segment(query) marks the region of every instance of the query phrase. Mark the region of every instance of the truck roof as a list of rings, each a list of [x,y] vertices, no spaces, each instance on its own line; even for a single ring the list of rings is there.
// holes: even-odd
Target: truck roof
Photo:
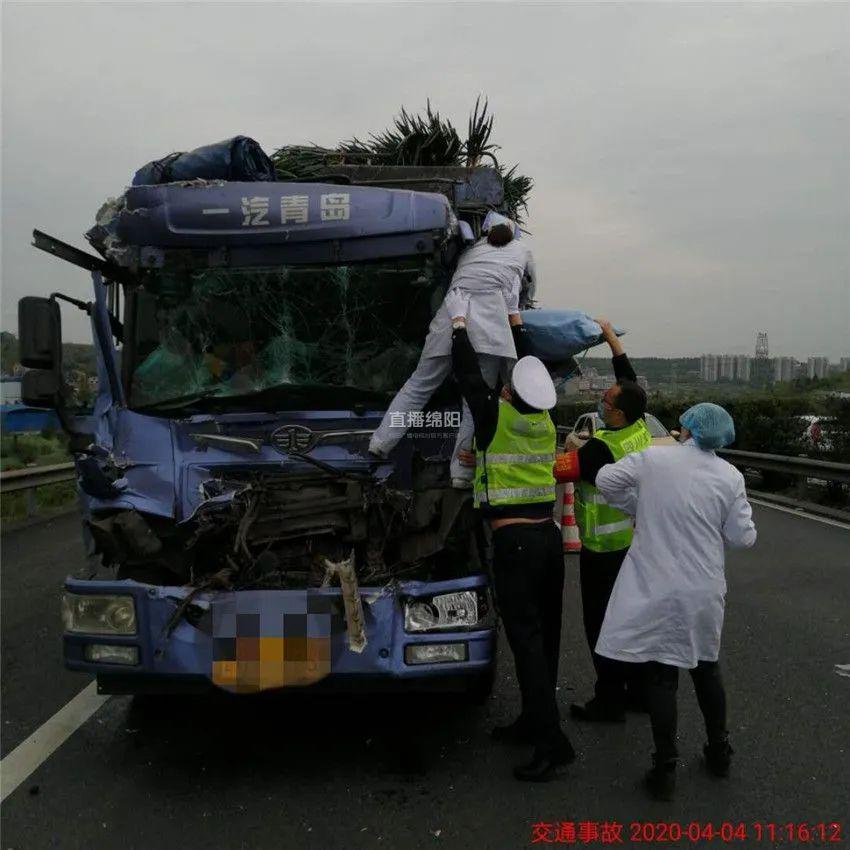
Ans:
[[[332,183],[194,181],[129,188],[122,197],[105,205],[98,215],[98,223],[87,235],[91,243],[112,263],[136,269],[157,268],[170,265],[175,252],[180,254],[180,264],[198,266],[255,266],[308,263],[338,263],[366,261],[372,259],[433,254],[440,244],[458,232],[458,221],[446,194],[380,187]]]

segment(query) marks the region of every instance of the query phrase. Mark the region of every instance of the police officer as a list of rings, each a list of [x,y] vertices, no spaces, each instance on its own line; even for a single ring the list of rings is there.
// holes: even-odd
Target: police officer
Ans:
[[[493,531],[494,560],[493,567],[496,598],[515,662],[522,703],[521,717],[508,726],[495,728],[492,735],[498,740],[535,745],[532,760],[514,769],[515,778],[528,781],[547,781],[555,776],[558,768],[575,760],[575,751],[561,728],[555,693],[559,655],[564,571],[560,532],[551,519],[556,487],[553,472],[557,432],[548,412],[556,403],[556,392],[549,374],[539,358],[523,355],[528,347],[519,315],[511,317],[512,334],[520,357],[513,370],[509,385],[491,388],[483,378],[476,355],[466,331],[468,300],[461,292],[447,294],[446,305],[452,320],[452,355],[454,372],[473,417],[476,455],[473,499]]]
[[[583,705],[574,703],[570,709],[572,716],[581,721],[620,722],[624,720],[626,707],[646,711],[642,685],[642,672],[636,666],[604,657],[594,651],[613,587],[632,540],[634,523],[628,515],[610,506],[595,486],[596,475],[603,466],[614,462],[631,453],[641,451],[650,446],[651,437],[643,418],[646,408],[646,393],[636,382],[636,375],[610,323],[600,318],[603,335],[611,350],[616,383],[605,392],[598,411],[604,426],[578,450],[558,457],[554,473],[558,481],[576,481],[576,519],[582,542],[580,557],[580,579],[585,633],[597,676],[594,697]]]

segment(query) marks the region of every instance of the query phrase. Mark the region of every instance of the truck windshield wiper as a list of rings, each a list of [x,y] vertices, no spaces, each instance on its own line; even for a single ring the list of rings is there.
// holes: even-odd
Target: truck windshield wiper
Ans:
[[[166,410],[174,407],[191,406],[198,401],[217,395],[220,391],[221,387],[215,387],[207,390],[197,391],[179,396],[159,400],[143,405],[139,405],[133,409],[140,411],[156,410],[157,409]]]

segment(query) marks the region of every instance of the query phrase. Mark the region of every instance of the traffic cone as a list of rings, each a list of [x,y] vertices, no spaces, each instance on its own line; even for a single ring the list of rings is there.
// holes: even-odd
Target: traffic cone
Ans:
[[[563,548],[564,553],[572,553],[580,551],[581,547],[581,542],[578,528],[576,523],[574,505],[574,487],[573,483],[566,483],[564,486],[563,499],[563,507],[561,519],[561,525]]]

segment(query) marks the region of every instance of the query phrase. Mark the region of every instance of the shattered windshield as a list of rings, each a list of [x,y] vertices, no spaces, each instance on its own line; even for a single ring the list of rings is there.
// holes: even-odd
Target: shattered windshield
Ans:
[[[153,274],[135,294],[133,353],[129,378],[132,407],[243,395],[277,387],[310,387],[312,391],[332,396],[341,388],[388,394],[398,389],[415,367],[429,322],[442,297],[439,269],[430,261],[412,260],[391,263],[239,270],[164,271]]]

